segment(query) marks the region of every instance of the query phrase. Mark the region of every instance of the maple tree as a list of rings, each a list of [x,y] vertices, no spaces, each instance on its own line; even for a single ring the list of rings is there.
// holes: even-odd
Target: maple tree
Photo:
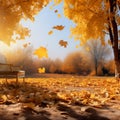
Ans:
[[[30,31],[29,32],[28,28],[24,27],[20,24],[20,20],[23,19],[29,19],[33,21],[34,21],[34,16],[43,8],[48,4],[49,0],[0,0],[0,40],[4,41],[5,43],[10,44],[11,41],[15,39],[24,39],[25,37],[25,36],[29,35]],[[17,35],[17,37],[13,37],[13,35]]]
[[[64,13],[66,17],[73,21],[76,25],[75,27],[71,29],[72,36],[73,34],[75,38],[76,39],[81,41],[81,43],[85,43],[88,39],[89,40],[93,38],[96,39],[100,38],[100,39],[104,45],[104,43],[106,34],[106,32],[108,36],[107,36],[110,40],[113,50],[114,55],[114,59],[116,67],[116,76],[119,77],[120,77],[120,59],[119,57],[120,55],[118,47],[119,32],[120,18],[120,13],[119,15],[120,9],[120,0],[80,0],[64,0],[64,9]],[[63,0],[55,0],[56,4],[58,4],[63,1]]]

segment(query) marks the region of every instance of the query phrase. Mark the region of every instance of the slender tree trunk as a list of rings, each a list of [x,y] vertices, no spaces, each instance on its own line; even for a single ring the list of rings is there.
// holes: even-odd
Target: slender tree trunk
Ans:
[[[115,76],[116,78],[120,78],[120,60],[119,56],[118,43],[118,27],[116,22],[115,13],[116,15],[115,11],[116,13],[116,7],[117,9],[116,2],[118,1],[114,0],[109,0],[110,8],[110,17],[108,18],[109,22],[109,29],[110,37],[113,48],[114,57],[115,65]],[[112,15],[114,16],[111,16]]]
[[[116,78],[120,78],[120,59],[119,61],[115,61],[115,76]]]

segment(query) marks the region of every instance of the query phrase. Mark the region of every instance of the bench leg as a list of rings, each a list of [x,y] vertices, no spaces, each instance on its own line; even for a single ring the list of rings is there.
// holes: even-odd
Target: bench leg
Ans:
[[[6,78],[6,82],[8,85],[7,76]]]
[[[16,84],[18,84],[18,76],[16,76]]]

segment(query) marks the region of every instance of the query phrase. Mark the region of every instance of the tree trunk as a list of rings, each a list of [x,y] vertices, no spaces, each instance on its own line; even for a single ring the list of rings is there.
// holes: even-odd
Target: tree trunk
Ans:
[[[98,74],[98,67],[96,65],[95,70],[96,77]]]
[[[113,48],[114,57],[115,65],[115,76],[116,78],[120,78],[120,60],[119,56],[118,43],[118,28],[115,15],[116,13],[117,4],[116,6],[117,2],[117,0],[109,0],[110,8],[110,15],[113,15],[111,18],[111,16],[108,18],[109,24],[109,28],[110,38]]]
[[[120,59],[118,62],[116,59],[115,64],[115,76],[116,78],[120,78]]]

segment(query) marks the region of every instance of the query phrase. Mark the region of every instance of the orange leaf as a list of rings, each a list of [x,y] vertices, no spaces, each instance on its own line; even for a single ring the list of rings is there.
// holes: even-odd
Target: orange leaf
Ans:
[[[60,39],[59,44],[62,46],[67,47],[68,44],[67,41],[61,40]]]
[[[27,43],[26,43],[22,45],[24,46],[22,47],[26,48],[27,47]]]
[[[48,32],[49,35],[53,34],[53,31],[52,30]]]
[[[57,10],[53,11],[56,13],[59,11]]]
[[[64,26],[60,25],[56,25],[58,26],[54,26],[53,29],[59,30],[63,30],[64,28]]]

